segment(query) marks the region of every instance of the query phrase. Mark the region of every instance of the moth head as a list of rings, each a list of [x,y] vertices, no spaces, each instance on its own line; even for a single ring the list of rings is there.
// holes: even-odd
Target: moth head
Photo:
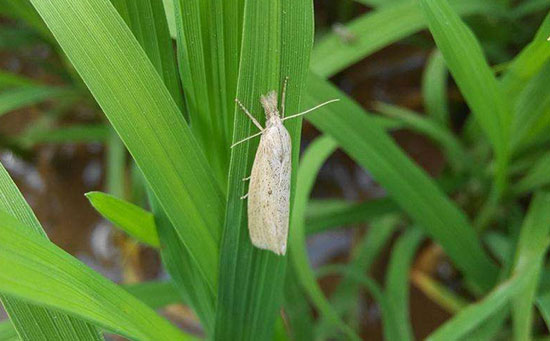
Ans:
[[[265,95],[261,96],[260,100],[265,112],[267,121],[268,120],[274,116],[278,117],[279,115],[277,104],[278,104],[277,93],[276,91],[271,91]]]

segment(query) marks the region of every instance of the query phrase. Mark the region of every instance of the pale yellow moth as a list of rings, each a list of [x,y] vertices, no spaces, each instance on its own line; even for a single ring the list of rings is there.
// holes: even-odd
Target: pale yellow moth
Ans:
[[[242,110],[260,130],[260,132],[235,143],[232,147],[253,138],[261,135],[259,146],[256,153],[250,177],[242,180],[250,180],[249,192],[240,199],[248,198],[248,228],[252,244],[261,249],[269,250],[278,255],[286,255],[289,218],[291,169],[291,141],[289,133],[283,125],[283,121],[301,116],[332,102],[338,101],[338,99],[330,100],[298,114],[285,117],[285,101],[287,78],[284,82],[281,101],[281,115],[279,114],[277,92],[271,91],[265,95],[261,96],[260,100],[266,114],[266,125],[264,129],[237,98],[236,101]]]

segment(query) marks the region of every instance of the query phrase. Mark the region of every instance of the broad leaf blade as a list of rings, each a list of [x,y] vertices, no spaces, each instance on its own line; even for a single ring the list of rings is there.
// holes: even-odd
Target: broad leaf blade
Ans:
[[[33,235],[23,232],[25,226],[7,213],[0,211],[0,227],[3,231],[0,235],[0,291],[42,305],[70,313],[121,335],[141,340],[165,338],[176,340],[190,339],[144,304],[128,293],[100,275],[41,236]]]
[[[127,147],[163,206],[207,282],[214,288],[217,278],[218,248],[224,201],[221,191],[213,176],[205,157],[167,89],[156,71],[126,25],[109,2],[102,0],[86,0],[75,2],[67,0],[42,1],[32,0],[32,2],[91,91]]]
[[[308,84],[308,103],[317,103],[328,98],[340,98],[341,101],[309,115],[308,120],[322,131],[334,137],[345,152],[369,172],[388,192],[392,199],[416,221],[419,227],[423,229],[438,243],[443,247],[449,256],[462,271],[481,288],[489,290],[496,280],[497,270],[494,264],[483,250],[471,225],[464,214],[453,203],[418,166],[414,164],[381,128],[355,103],[345,95],[327,82],[311,74]]]
[[[2,297],[2,302],[11,319],[12,322],[22,340],[38,340],[67,339],[90,340],[102,340],[103,338],[96,328],[75,318],[56,311],[53,311],[24,302],[20,301],[19,299]],[[24,226],[29,228],[25,232],[31,234],[36,234],[45,239],[47,239],[46,235],[34,214],[2,165],[0,163],[0,210],[8,212],[19,220]],[[37,324],[41,328],[36,328]]]
[[[286,259],[253,247],[250,242],[247,226],[245,202],[239,198],[246,192],[247,185],[241,180],[249,175],[257,140],[249,143],[244,143],[232,149],[229,175],[228,202],[221,255],[215,339],[262,340],[272,338],[273,323],[282,301],[286,263]],[[243,34],[237,96],[262,123],[265,115],[260,108],[259,97],[271,90],[279,90],[285,77],[289,77],[286,107],[287,114],[299,112],[302,107],[302,98],[306,85],[305,80],[313,38],[313,5],[311,0],[287,0],[261,1],[247,0],[245,4]],[[302,120],[296,119],[285,124],[292,138],[292,176],[291,187],[294,188],[300,143],[299,134]],[[236,112],[233,140],[237,141],[255,132],[249,119],[240,111]],[[291,207],[293,199],[291,188]]]

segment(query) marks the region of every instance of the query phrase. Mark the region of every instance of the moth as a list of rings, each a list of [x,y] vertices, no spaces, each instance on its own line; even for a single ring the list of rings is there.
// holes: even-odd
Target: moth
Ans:
[[[289,133],[283,124],[284,121],[304,115],[325,105],[340,100],[335,99],[325,102],[303,112],[285,117],[285,100],[288,77],[284,81],[281,99],[281,113],[279,113],[277,91],[271,91],[261,96],[260,101],[266,115],[266,124],[265,129],[237,98],[235,101],[238,105],[260,131],[255,134],[233,144],[230,148],[261,135],[260,143],[256,153],[250,177],[243,179],[243,181],[250,180],[249,192],[240,199],[248,199],[248,228],[251,241],[255,247],[271,251],[278,255],[286,255],[289,220],[291,169],[291,141]]]

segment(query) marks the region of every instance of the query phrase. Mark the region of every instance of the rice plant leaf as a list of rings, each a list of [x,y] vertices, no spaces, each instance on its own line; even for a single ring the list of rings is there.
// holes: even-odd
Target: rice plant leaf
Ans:
[[[182,299],[173,282],[169,281],[150,281],[146,282],[142,282],[133,284],[123,285],[123,289],[153,309],[159,308],[176,303],[181,303]]]
[[[322,232],[328,229],[351,225],[355,224],[364,223],[387,214],[395,212],[399,210],[398,206],[392,201],[386,198],[368,200],[361,203],[356,203],[344,201],[320,200],[313,200],[309,202],[306,212],[306,230],[307,234],[312,234]]]
[[[84,264],[41,236],[23,232],[27,227],[5,211],[0,211],[0,227],[2,231],[0,238],[0,292],[68,313],[81,318],[115,333],[139,340],[162,339],[184,340],[191,339],[133,296],[89,268]]]
[[[463,170],[468,163],[468,156],[464,147],[459,139],[455,137],[450,130],[438,122],[428,119],[413,111],[405,108],[383,103],[377,103],[374,108],[380,112],[401,121],[405,127],[409,128],[430,138],[441,146],[445,154],[447,160],[452,166],[457,171]]]
[[[215,315],[215,289],[209,286],[205,279],[200,275],[199,270],[193,261],[188,251],[184,246],[173,225],[162,208],[159,201],[149,188],[148,195],[150,204],[154,217],[161,246],[160,250],[163,263],[168,272],[177,286],[178,291],[186,303],[192,308],[199,318],[203,327],[208,335],[212,335]]]
[[[86,196],[94,208],[105,218],[137,240],[155,248],[160,246],[155,224],[153,214],[133,204],[109,194],[100,192],[87,192]]]
[[[332,138],[325,136],[318,139],[311,144],[304,154],[298,174],[296,197],[291,218],[291,229],[289,237],[289,248],[290,258],[296,274],[303,289],[323,317],[327,319],[344,334],[346,338],[359,340],[359,338],[352,329],[343,322],[327,300],[315,279],[315,275],[308,262],[305,240],[305,209],[319,169],[336,148],[337,144]]]
[[[20,340],[14,327],[9,319],[5,320],[0,322],[0,340],[3,341],[11,341]]]
[[[489,290],[496,281],[497,269],[483,249],[471,225],[464,214],[454,204],[420,168],[414,164],[381,128],[372,123],[369,115],[357,104],[336,88],[314,75],[310,75],[308,82],[308,91],[307,102],[314,103],[330,98],[340,98],[341,101],[309,115],[308,120],[323,132],[332,136],[346,153],[360,165],[370,172],[374,179],[388,191],[390,197],[435,241],[440,244],[459,269],[480,288]]]
[[[493,290],[481,301],[470,305],[464,309],[429,336],[428,340],[456,340],[473,330],[491,316],[499,312],[509,301],[514,301],[519,311],[513,313],[516,327],[522,336],[529,332],[524,329],[528,324],[523,319],[530,320],[531,316],[528,310],[532,309],[534,292],[532,289],[533,283],[538,281],[538,277],[549,242],[550,220],[550,194],[542,192],[536,195],[530,204],[528,213],[521,229],[512,276]],[[530,304],[523,304],[518,300],[525,300]]]
[[[185,249],[184,242],[177,233],[157,198],[151,190],[147,190],[150,205],[153,211],[151,218],[152,225],[149,229],[156,235],[158,226],[158,232],[161,237],[160,246],[160,251],[163,262],[167,270],[174,281],[181,295],[192,309],[196,312],[207,335],[212,335],[214,315],[214,289],[200,274],[189,252]],[[167,86],[178,103],[179,108],[183,107],[183,100],[179,86],[179,78],[175,65],[171,39],[169,35],[166,14],[160,1],[140,0],[136,2],[124,0],[114,0],[116,7],[129,24],[133,32]],[[150,27],[157,28],[151,31]]]
[[[78,319],[59,312],[36,306],[12,297],[1,297],[4,307],[10,316],[12,322],[19,336],[23,340],[45,340],[65,339],[88,340],[103,340],[102,336],[95,327],[84,322]],[[46,234],[29,206],[24,199],[2,164],[0,164],[0,210],[8,212],[29,228],[25,232],[29,234],[36,234],[45,239],[47,238]],[[36,328],[37,324],[41,328]]]
[[[288,328],[288,334],[292,340],[314,340],[314,328],[310,327],[314,324],[313,312],[308,299],[303,293],[302,287],[295,279],[298,277],[294,268],[295,267],[290,266],[287,271],[284,293],[284,310],[289,327]]]
[[[368,272],[371,266],[384,247],[389,241],[397,226],[397,219],[393,216],[381,217],[383,218],[374,219],[370,222],[370,226],[365,235],[352,252],[352,258],[347,266],[347,272],[343,277],[331,296],[330,301],[333,306],[335,311],[347,321],[352,327],[357,328],[359,325],[359,307],[358,302],[360,283],[356,281],[355,277]],[[322,338],[332,334],[334,330],[328,323],[327,319],[323,319],[320,323],[318,328],[320,337]]]
[[[31,147],[38,144],[53,143],[79,143],[102,142],[107,141],[111,134],[111,130],[109,126],[104,124],[84,124],[82,125],[74,125],[56,128],[42,127],[32,127],[19,136],[15,138],[16,142],[27,148]]]
[[[550,95],[547,90],[550,86],[550,83],[548,75],[550,71],[550,61],[548,61],[540,70],[537,74],[530,79],[518,96],[515,104],[514,119],[513,123],[512,148],[516,149],[523,144],[527,144],[531,142],[541,133],[547,128],[550,122]]]
[[[207,152],[207,156],[215,173],[223,188],[226,189],[227,173],[229,166],[229,147],[231,143],[234,118],[234,100],[237,89],[237,80],[239,68],[239,55],[242,32],[242,11],[244,0],[219,1],[207,0],[174,0],[174,8],[177,30],[178,57],[181,77],[189,110],[191,125],[197,138]]]
[[[163,80],[172,97],[180,109],[183,109],[184,103],[172,42],[169,31],[166,14],[162,1],[152,0],[110,0],[127,24]]]
[[[241,179],[249,176],[257,140],[232,148],[229,174],[228,201],[221,254],[215,336],[217,340],[242,339],[264,340],[272,337],[274,320],[282,302],[286,262],[286,258],[255,248],[251,245],[247,227],[246,212],[246,202],[239,198],[246,193],[246,185]],[[313,5],[311,0],[285,0],[263,1],[245,0],[244,11],[242,43],[237,93],[237,97],[263,124],[265,113],[260,109],[259,97],[271,90],[280,90],[285,76],[289,78],[285,105],[287,114],[299,112],[303,108],[302,97],[305,90],[309,59],[313,42]],[[292,140],[291,208],[300,146],[301,119],[294,119],[285,124]],[[255,132],[249,119],[240,110],[235,112],[233,141],[237,141]]]
[[[0,95],[0,116],[21,108],[39,103],[49,99],[52,99],[71,95],[73,91],[69,89],[53,87],[30,87],[24,86],[26,87],[15,88],[3,91]]]
[[[546,153],[538,159],[535,163],[526,173],[512,188],[513,192],[519,194],[527,193],[536,189],[550,184],[550,175],[548,171],[550,168],[550,153]]]
[[[546,326],[550,326],[550,292],[549,294],[548,292],[538,297],[537,296],[536,303],[537,307],[543,318],[545,322]]]
[[[17,1],[5,0],[0,0],[0,9],[2,10],[2,14],[6,15],[14,19],[20,20],[37,32],[45,39],[50,42],[53,42],[53,38],[48,30],[48,29],[36,11],[32,6],[28,0]]]
[[[447,99],[447,79],[448,73],[443,56],[439,50],[434,50],[430,56],[425,67],[422,80],[422,92],[426,111],[432,118],[436,122],[445,127],[449,126],[449,117],[450,117]]]
[[[480,45],[473,33],[460,18],[446,0],[421,0],[421,6],[435,41],[445,60],[446,64],[479,124],[492,143],[496,155],[497,163],[495,178],[497,192],[501,194],[507,184],[507,172],[509,153],[509,138],[512,115],[510,111],[507,99],[485,58]]]
[[[322,77],[327,78],[386,46],[426,28],[427,23],[416,1],[400,1],[382,7],[366,14],[350,22],[345,27],[358,38],[353,44],[344,44],[339,36],[334,33],[326,35],[315,47],[313,51],[311,68],[313,72]],[[469,15],[479,13],[497,12],[495,6],[489,2],[474,0],[453,1],[455,10],[462,15]]]
[[[216,286],[218,261],[218,250],[224,207],[224,198],[200,147],[154,67],[114,7],[107,0],[86,0],[75,2],[67,0],[56,0],[50,1],[30,0],[34,5],[87,85],[130,152],[176,228],[178,235],[184,242],[199,270],[211,287]]]
[[[386,275],[385,294],[389,318],[384,319],[384,331],[385,337],[389,340],[414,340],[411,322],[409,314],[409,276],[412,264],[416,251],[423,239],[423,233],[418,229],[414,228],[405,232],[398,240],[393,248]]]
[[[541,270],[544,263],[544,252],[550,238],[550,193],[546,192],[537,192],[530,203],[528,212],[520,231],[520,234],[516,249],[515,259],[513,269],[514,273],[520,273],[529,267],[534,267],[533,273],[530,277],[528,283],[512,301],[512,317],[514,333],[514,339],[521,340],[526,340],[531,338],[531,330],[533,322],[533,307]]]
[[[550,35],[550,13],[548,13],[545,18],[532,41],[516,56],[507,69],[501,80],[501,85],[511,103],[515,102],[515,98],[520,94],[525,85],[533,75],[537,74],[550,57],[550,45],[547,40]]]
[[[15,73],[7,72],[3,70],[0,70],[0,89],[12,88],[27,87],[34,87],[38,86],[43,85],[38,83],[34,80]]]
[[[431,300],[438,304],[442,308],[451,314],[453,314],[463,309],[468,305],[468,301],[458,295],[450,289],[436,280],[418,270],[413,270],[411,274],[411,280],[418,289]]]

